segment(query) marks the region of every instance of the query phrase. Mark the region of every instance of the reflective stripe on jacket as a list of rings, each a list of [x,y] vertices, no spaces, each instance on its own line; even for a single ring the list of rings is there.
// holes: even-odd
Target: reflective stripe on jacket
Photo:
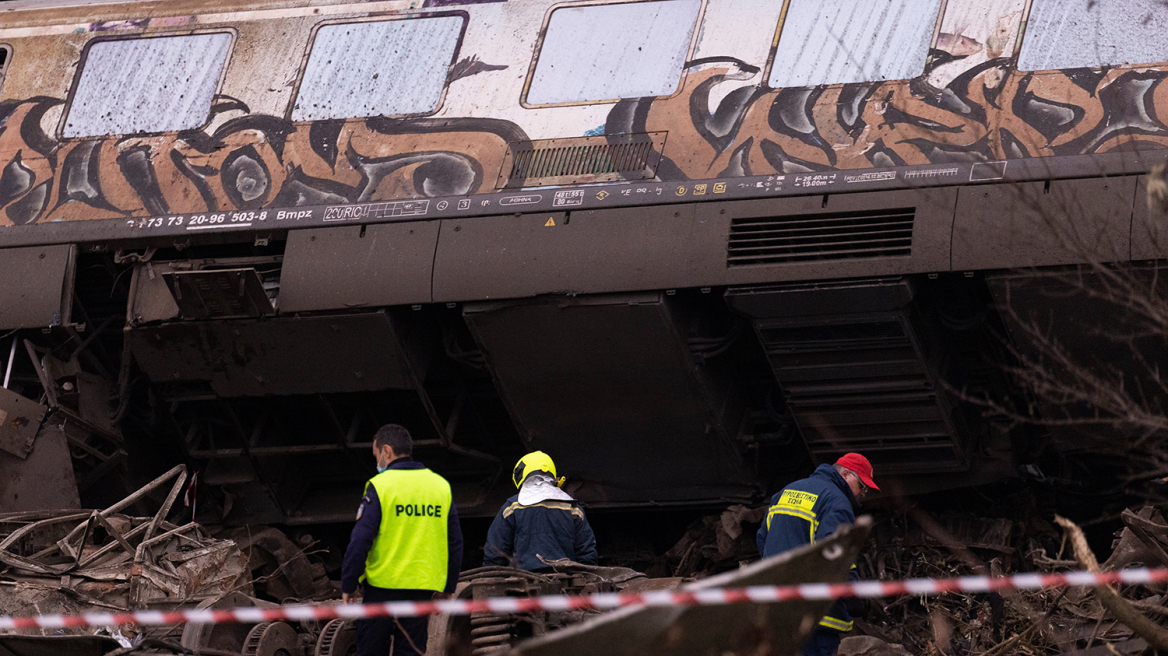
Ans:
[[[380,501],[381,519],[377,536],[366,558],[364,580],[370,585],[381,588],[444,591],[448,575],[448,521],[452,505],[452,495],[449,483],[439,475],[427,469],[388,469],[370,480],[366,485],[373,487]]]
[[[595,537],[582,509],[574,501],[546,500],[527,506],[520,504],[517,495],[510,498],[502,507],[490,527],[484,552],[484,565],[510,566],[529,571],[552,571],[539,559],[540,555],[548,561],[566,558],[585,565],[597,565],[597,555]]]
[[[774,496],[766,518],[757,535],[758,548],[763,557],[773,556],[831,535],[841,525],[855,524],[855,498],[843,477],[829,463],[819,466],[810,477],[792,483]],[[821,628],[842,632],[852,631],[853,622],[842,601],[836,601],[819,624]],[[854,567],[849,575],[849,581],[858,579]]]

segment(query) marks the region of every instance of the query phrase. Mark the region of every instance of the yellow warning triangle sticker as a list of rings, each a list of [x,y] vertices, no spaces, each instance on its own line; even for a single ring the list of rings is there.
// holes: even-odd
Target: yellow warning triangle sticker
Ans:
[[[544,226],[547,227],[555,227],[556,223],[555,225],[554,217],[549,217],[547,221],[545,222]]]

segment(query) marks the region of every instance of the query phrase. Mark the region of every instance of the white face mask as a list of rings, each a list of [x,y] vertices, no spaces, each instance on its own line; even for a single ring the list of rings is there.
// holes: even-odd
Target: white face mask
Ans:
[[[389,459],[382,465],[382,455],[380,452],[377,457],[377,470],[379,474],[387,470],[390,463]]]

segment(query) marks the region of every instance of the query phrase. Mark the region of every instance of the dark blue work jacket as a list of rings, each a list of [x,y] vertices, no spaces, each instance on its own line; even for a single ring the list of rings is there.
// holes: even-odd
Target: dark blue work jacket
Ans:
[[[779,554],[829,536],[841,525],[855,524],[855,497],[843,477],[828,463],[818,467],[810,477],[792,483],[774,496],[766,518],[757,535],[758,548],[764,558]],[[819,624],[821,629],[843,632],[851,631],[853,622],[842,601],[837,600]],[[849,576],[850,581],[858,578],[853,567]]]
[[[535,572],[552,572],[551,568],[542,563],[537,555],[549,561],[564,558],[583,564],[597,565],[597,554],[594,534],[582,510],[575,501],[546,500],[529,506],[520,505],[517,494],[508,500],[499,511],[489,530],[484,555],[484,566],[508,566]]]

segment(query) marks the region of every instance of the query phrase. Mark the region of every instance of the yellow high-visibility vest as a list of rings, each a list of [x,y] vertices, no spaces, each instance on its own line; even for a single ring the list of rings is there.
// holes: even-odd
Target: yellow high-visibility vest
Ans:
[[[448,574],[448,524],[452,501],[451,487],[444,478],[427,469],[388,469],[367,482],[376,490],[381,505],[381,521],[377,536],[366,560],[364,580],[376,588],[444,591]]]

